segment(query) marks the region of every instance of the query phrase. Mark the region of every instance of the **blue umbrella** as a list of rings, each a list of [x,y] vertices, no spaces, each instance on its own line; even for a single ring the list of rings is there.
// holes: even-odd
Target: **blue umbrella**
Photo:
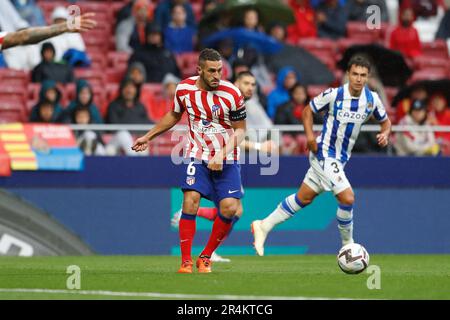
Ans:
[[[225,39],[232,39],[234,46],[235,50],[248,46],[253,48],[260,53],[265,54],[274,54],[282,49],[283,45],[273,38],[261,32],[249,30],[245,28],[239,27],[241,28],[234,28],[226,29],[222,31],[215,33],[202,41],[205,46],[214,46],[221,41]]]

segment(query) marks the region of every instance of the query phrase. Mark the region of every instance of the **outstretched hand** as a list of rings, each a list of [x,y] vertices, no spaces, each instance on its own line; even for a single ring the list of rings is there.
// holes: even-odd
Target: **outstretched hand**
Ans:
[[[67,23],[68,28],[70,32],[83,32],[91,30],[95,28],[97,24],[96,20],[91,19],[95,16],[95,13],[86,13],[72,18],[72,20],[68,20]]]
[[[137,139],[136,140],[131,148],[133,151],[137,152],[141,152],[146,150],[148,146],[148,139],[144,136],[141,137]]]
[[[380,147],[384,147],[388,145],[389,141],[389,135],[384,133],[380,133],[376,136],[378,144]]]

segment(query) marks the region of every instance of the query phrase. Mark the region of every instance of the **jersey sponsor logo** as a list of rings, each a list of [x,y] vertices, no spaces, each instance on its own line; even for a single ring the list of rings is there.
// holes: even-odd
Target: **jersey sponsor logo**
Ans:
[[[195,182],[196,178],[195,180],[195,177],[190,176],[186,178],[186,182],[188,186],[189,185],[192,186]]]
[[[367,119],[367,115],[368,114],[349,111],[340,110],[337,114],[339,122],[340,121],[344,120],[345,121],[351,120],[351,122],[363,122]]]

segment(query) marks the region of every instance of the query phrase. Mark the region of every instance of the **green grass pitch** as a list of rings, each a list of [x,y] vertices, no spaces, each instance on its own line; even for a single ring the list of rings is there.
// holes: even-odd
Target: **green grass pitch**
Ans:
[[[230,297],[247,299],[256,296],[272,297],[313,298],[391,299],[450,299],[450,255],[372,255],[370,264],[379,266],[381,271],[381,288],[369,290],[367,286],[368,279],[371,275],[365,272],[358,275],[346,275],[337,267],[335,255],[299,255],[297,256],[231,256],[231,263],[214,263],[212,274],[176,274],[180,258],[171,256],[100,256],[78,257],[36,257],[30,258],[0,257],[0,299],[197,299],[223,299],[225,294]],[[78,265],[81,271],[81,291],[67,290],[66,283],[69,276],[66,272],[68,265]],[[30,292],[26,290],[21,292],[16,289],[46,289],[42,291]]]

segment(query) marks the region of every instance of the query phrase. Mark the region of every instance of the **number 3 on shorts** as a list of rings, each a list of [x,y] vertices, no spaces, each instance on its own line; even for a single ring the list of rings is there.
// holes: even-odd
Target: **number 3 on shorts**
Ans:
[[[191,176],[195,175],[196,169],[194,165],[194,162],[192,162],[188,165],[187,170],[187,175]]]

